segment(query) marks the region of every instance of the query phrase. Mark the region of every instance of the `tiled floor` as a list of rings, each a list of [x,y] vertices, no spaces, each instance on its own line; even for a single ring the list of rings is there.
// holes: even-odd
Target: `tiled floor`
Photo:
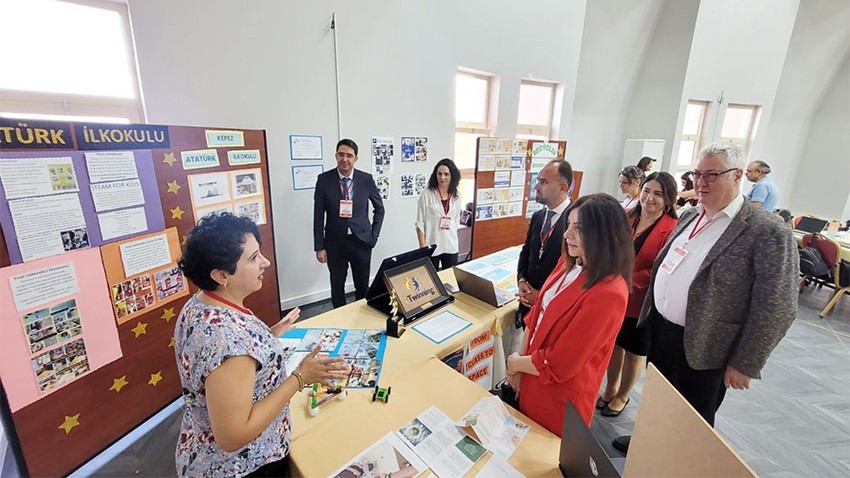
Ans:
[[[843,297],[825,320],[816,315],[826,302],[831,291],[808,288],[801,294],[798,319],[774,352],[763,371],[763,379],[752,383],[750,390],[730,392],[718,414],[716,429],[759,475],[769,477],[801,476],[840,477],[850,476],[850,308],[850,297]],[[154,426],[143,426],[129,441],[127,448],[111,457],[100,457],[79,470],[74,476],[170,476],[174,474],[173,454],[181,417],[180,409],[175,405],[175,411],[167,412]],[[620,454],[609,445],[614,436],[629,433],[633,425],[643,384],[642,379],[633,390],[631,403],[619,418],[595,417],[592,430],[613,457]],[[302,317],[306,318],[330,309],[325,303],[303,307]]]

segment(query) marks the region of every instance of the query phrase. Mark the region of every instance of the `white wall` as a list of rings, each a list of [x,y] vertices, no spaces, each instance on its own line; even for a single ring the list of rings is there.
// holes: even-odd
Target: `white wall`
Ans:
[[[840,59],[845,57],[850,49],[850,2],[843,0],[802,0],[793,30],[770,121],[766,126],[764,144],[760,154],[754,155],[752,159],[761,159],[769,163],[773,170],[771,177],[780,190],[779,207],[789,207],[791,198],[791,192],[799,172],[806,169],[805,163],[811,159],[802,155],[811,125],[812,116],[841,64]]]
[[[719,140],[723,117],[728,103],[736,103],[762,106],[760,127],[769,121],[800,0],[750,0],[743,2],[732,0],[712,0],[700,2],[683,91],[676,137],[680,137],[682,120],[688,99],[715,102],[707,118],[705,142]],[[761,154],[765,135],[760,128],[750,148],[756,158]],[[674,142],[672,152],[674,158],[678,155],[678,141]],[[722,92],[724,100],[722,104],[716,103]]]
[[[823,97],[814,114],[809,134],[802,153],[804,160],[792,185],[791,208],[795,213],[811,213],[822,217],[848,219],[848,207],[850,192],[850,134],[850,55],[846,55],[842,65]]]
[[[618,0],[595,0],[588,3],[585,19],[575,103],[572,119],[572,130],[568,139],[567,158],[573,167],[584,172],[581,192],[585,194],[602,190],[611,193],[617,192],[617,167],[623,151],[623,129],[624,115],[653,33],[658,15],[665,2],[661,0],[645,0],[625,2]]]
[[[333,150],[337,137],[333,42],[328,26],[333,12],[337,14],[339,44],[343,136],[351,137],[362,147],[357,167],[371,172],[368,146],[372,136],[395,136],[397,149],[392,188],[382,235],[373,254],[373,272],[382,257],[416,247],[413,219],[416,199],[400,199],[398,183],[400,173],[430,172],[436,159],[453,155],[454,105],[454,75],[458,65],[491,72],[502,78],[496,135],[514,136],[520,79],[529,76],[561,82],[567,86],[561,109],[572,112],[585,10],[584,0],[534,2],[530,3],[471,1],[394,2],[387,0],[364,2],[328,1],[324,2],[256,0],[244,5],[222,0],[203,1],[129,0],[129,4],[149,122],[175,124],[260,128],[267,130],[280,287],[285,308],[328,297],[328,270],[315,261],[312,244],[312,191],[292,191],[288,141],[289,134],[322,134],[326,169],[334,167]],[[424,164],[398,163],[401,135],[423,135],[429,138],[429,162]],[[568,135],[570,115],[566,114],[561,134]]]
[[[699,4],[699,0],[668,0],[664,4],[658,18],[651,42],[641,69],[640,74],[627,110],[624,127],[624,139],[665,139],[665,153],[661,164],[656,165],[657,170],[669,170],[674,144],[678,143],[676,139],[683,88]]]

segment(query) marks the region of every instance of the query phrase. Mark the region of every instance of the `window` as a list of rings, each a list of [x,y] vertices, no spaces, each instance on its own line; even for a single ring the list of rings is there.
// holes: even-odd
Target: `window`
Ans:
[[[456,75],[455,106],[456,119],[455,138],[455,151],[454,160],[461,171],[461,183],[459,192],[463,201],[468,202],[473,201],[475,178],[474,178],[477,138],[492,135],[490,108],[493,92],[493,76],[482,73],[463,70],[459,70]]]
[[[737,145],[747,157],[750,140],[754,137],[756,128],[759,107],[754,105],[729,104],[726,110],[721,130],[721,141]]]
[[[516,137],[520,139],[529,139],[546,140],[550,138],[553,115],[553,110],[555,94],[555,84],[529,80],[522,80],[520,87],[517,132]]]
[[[16,45],[26,38],[26,48],[6,48],[4,54],[4,67],[0,69],[0,112],[3,116],[67,120],[76,119],[110,122],[141,122],[143,118],[136,70],[135,53],[132,46],[126,5],[118,2],[92,0],[84,2],[68,2],[52,0],[4,2],[0,23],[0,43],[7,45]]]
[[[682,136],[680,140],[678,156],[676,164],[677,171],[683,171],[691,169],[701,146],[701,139],[708,102],[690,100],[687,104],[682,132]]]

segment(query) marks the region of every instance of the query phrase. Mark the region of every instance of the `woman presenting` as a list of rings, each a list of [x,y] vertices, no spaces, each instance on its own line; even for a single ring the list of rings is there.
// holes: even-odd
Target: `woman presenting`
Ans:
[[[510,355],[507,360],[507,373],[510,384],[517,394],[521,411],[556,435],[561,436],[566,400],[570,400],[589,426],[595,401],[626,307],[634,255],[628,221],[622,206],[612,197],[603,193],[581,197],[566,210],[567,224],[564,236],[564,254],[541,290],[534,306],[525,318],[527,326],[519,352]]]
[[[649,332],[648,327],[637,328],[637,320],[647,292],[654,261],[677,224],[675,205],[677,194],[675,179],[667,171],[649,174],[641,186],[640,203],[630,214],[636,257],[632,277],[632,290],[629,297],[624,321],[616,340],[616,345],[608,367],[606,387],[601,397],[597,400],[596,408],[601,410],[603,416],[615,417],[620,415],[630,399],[628,394],[644,369],[644,360],[649,350]]]
[[[431,244],[437,245],[431,259],[437,271],[457,265],[459,248],[457,231],[460,220],[461,210],[458,194],[458,186],[460,179],[460,172],[452,160],[446,158],[439,161],[435,166],[429,181],[428,187],[419,197],[417,210],[416,229],[419,246],[424,247]]]
[[[299,309],[295,309],[271,329],[244,306],[244,298],[262,288],[263,274],[271,264],[260,252],[260,237],[258,227],[249,219],[223,213],[206,216],[190,231],[179,266],[187,278],[202,290],[186,302],[175,325],[175,351],[185,404],[184,414],[175,455],[177,475],[182,477],[257,476],[289,476],[288,459],[290,440],[289,400],[306,384],[346,378],[347,367],[340,358],[317,358],[318,347],[291,372],[284,369],[284,349],[277,337],[285,332],[300,315]]]

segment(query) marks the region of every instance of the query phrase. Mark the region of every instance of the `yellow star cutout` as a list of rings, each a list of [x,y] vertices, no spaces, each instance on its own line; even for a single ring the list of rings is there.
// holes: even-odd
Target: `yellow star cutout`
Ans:
[[[167,183],[167,192],[169,193],[173,193],[176,195],[181,187],[177,182],[177,180],[175,180]]]
[[[111,388],[108,390],[114,390],[117,392],[115,393],[120,393],[121,389],[125,386],[129,384],[129,383],[126,379],[126,375],[125,375],[121,377],[113,380],[113,384]]]
[[[170,210],[170,211],[172,215],[171,219],[182,219],[182,215],[185,213],[180,207],[180,206],[175,207],[175,208]]]
[[[558,155],[559,157],[563,157],[564,155],[564,147],[560,147],[558,150]]]
[[[142,334],[146,334],[146,328],[148,324],[146,323],[138,322],[136,326],[132,329],[131,330],[134,334],[136,339],[137,338]]]
[[[163,379],[161,372],[162,371],[158,371],[156,374],[151,374],[151,377],[148,383],[149,384],[155,386]]]
[[[63,429],[67,435],[76,426],[80,425],[78,420],[80,415],[79,413],[73,416],[65,416],[64,422],[57,428]]]
[[[168,346],[168,347],[173,348],[175,345],[175,341],[174,337],[172,337],[170,338],[170,342]]]
[[[165,153],[164,156],[163,163],[167,164],[171,167],[173,167],[173,164],[177,161],[175,157],[174,158],[174,153]]]
[[[176,315],[174,312],[174,307],[169,307],[171,308],[165,308],[162,313],[161,318],[167,322],[169,322]]]

